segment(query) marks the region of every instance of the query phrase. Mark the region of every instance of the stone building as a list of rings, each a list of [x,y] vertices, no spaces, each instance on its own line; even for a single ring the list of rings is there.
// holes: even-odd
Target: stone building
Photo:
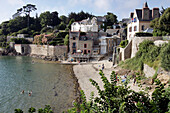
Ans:
[[[134,37],[135,37],[135,33],[138,32],[142,32],[151,26],[150,25],[151,20],[152,20],[159,17],[160,16],[159,9],[160,8],[153,8],[151,11],[149,8],[147,2],[145,2],[143,8],[141,9],[135,9],[135,11],[130,14],[131,21],[128,25],[127,30],[127,39],[130,40]]]
[[[104,32],[82,32],[78,31],[80,32],[70,32],[69,35],[69,58],[70,58],[74,61],[89,61],[91,59],[99,59],[105,55],[109,54],[110,52],[112,55],[113,51],[113,47],[118,45],[119,41],[120,43],[120,38],[117,36],[109,36],[108,33]]]

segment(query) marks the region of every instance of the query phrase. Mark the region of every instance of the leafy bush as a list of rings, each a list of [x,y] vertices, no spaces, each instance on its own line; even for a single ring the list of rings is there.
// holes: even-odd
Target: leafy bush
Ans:
[[[154,35],[152,33],[142,32],[137,32],[139,33],[135,33],[135,36],[139,37],[152,36]]]
[[[12,38],[11,37],[10,42],[15,42],[15,44],[28,44],[32,43],[28,40],[23,38]]]
[[[165,44],[161,47],[158,47],[154,45],[153,41],[146,40],[144,41],[143,42],[139,44],[139,51],[137,52],[135,57],[131,59],[127,59],[123,64],[120,65],[124,68],[134,70],[138,70],[142,71],[143,69],[143,65],[144,63],[155,69],[161,65],[165,70],[169,70],[170,68],[170,63],[169,65],[170,57],[169,55],[170,51],[169,52],[170,48],[170,47],[167,46],[167,44]]]
[[[169,42],[165,48],[163,50],[162,48],[161,57],[161,68],[162,66],[165,70],[170,71],[170,40]]]
[[[87,103],[85,95],[83,91],[81,91],[81,99],[80,103],[75,102],[74,104],[74,108],[68,110],[68,113],[161,113],[168,112],[169,108],[169,97],[170,93],[169,88],[165,90],[163,85],[161,84],[157,86],[155,90],[152,94],[151,99],[150,98],[148,94],[148,93],[142,91],[138,92],[136,92],[132,90],[130,90],[130,87],[127,87],[127,82],[117,85],[116,75],[114,71],[112,72],[110,76],[110,80],[108,80],[104,73],[100,70],[99,74],[100,74],[103,84],[103,90],[101,89],[100,88],[97,82],[91,79],[90,80],[91,84],[96,87],[99,96],[98,96],[94,98],[94,94],[92,92],[90,99]]]
[[[45,27],[41,29],[41,33],[46,33],[44,32],[50,31],[53,29],[49,27]]]
[[[122,40],[120,43],[120,47],[125,48],[128,44],[128,40]]]

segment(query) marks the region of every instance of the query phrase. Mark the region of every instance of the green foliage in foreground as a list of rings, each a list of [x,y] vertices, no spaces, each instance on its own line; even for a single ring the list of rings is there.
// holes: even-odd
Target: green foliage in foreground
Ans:
[[[155,69],[156,69],[161,66],[162,67],[166,70],[169,71],[170,69],[170,62],[169,64],[170,58],[170,42],[167,44],[165,44],[160,47],[155,46],[153,42],[154,41],[144,40],[143,42],[139,44],[139,49],[137,53],[136,52],[136,56],[131,59],[127,59],[124,63],[121,64],[122,67],[128,69],[142,71],[143,69],[144,63]]]
[[[132,90],[128,87],[126,82],[118,85],[117,83],[116,76],[115,72],[113,71],[110,77],[110,83],[109,81],[101,70],[100,72],[101,73],[99,73],[104,84],[104,90],[100,89],[100,88],[97,82],[91,79],[90,80],[90,81],[94,87],[95,86],[98,91],[99,96],[94,98],[93,93],[92,94],[89,102],[86,101],[86,98],[82,90],[81,93],[81,100],[80,104],[75,102],[74,104],[74,108],[73,108],[67,111],[70,113],[162,113],[169,112],[170,104],[169,99],[170,101],[170,90],[169,86],[165,91],[163,84],[159,84],[156,88],[154,92],[153,92],[150,100],[148,93],[142,91],[138,92],[136,92]]]
[[[40,108],[38,111],[38,113],[53,113],[53,111],[51,109],[50,105],[45,105],[45,108],[44,109]],[[31,107],[30,109],[29,107],[28,113],[35,113],[36,111],[37,110],[33,107]],[[14,109],[15,113],[22,113],[24,112],[20,109],[15,109],[15,111]]]

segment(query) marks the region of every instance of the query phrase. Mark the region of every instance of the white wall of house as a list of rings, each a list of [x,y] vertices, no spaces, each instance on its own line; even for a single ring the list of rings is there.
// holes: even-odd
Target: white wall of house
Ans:
[[[74,22],[71,26],[71,31],[79,31],[86,32],[90,31],[94,32],[98,32],[98,25],[92,25],[94,24],[90,25],[86,25],[77,23],[79,22]]]
[[[106,54],[107,52],[107,43],[106,38],[102,38],[101,40],[100,47],[100,54]]]

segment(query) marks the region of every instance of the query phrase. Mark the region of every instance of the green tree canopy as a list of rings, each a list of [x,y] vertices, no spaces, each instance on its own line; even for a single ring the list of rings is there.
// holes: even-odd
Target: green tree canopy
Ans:
[[[87,11],[86,13],[83,11],[76,13],[75,12],[71,12],[68,16],[68,21],[71,21],[69,20],[74,19],[76,21],[80,21],[84,19],[91,18],[93,17],[93,15],[88,13]]]
[[[46,12],[40,14],[40,23],[42,27],[53,26],[53,27],[59,25],[61,21],[59,17],[58,16],[58,12],[55,11],[55,12],[50,13],[50,11],[46,11]]]
[[[107,11],[107,15],[105,15],[105,16],[107,20],[106,24],[108,25],[106,26],[111,26],[118,22],[117,17],[117,16],[112,13],[108,12]]]
[[[167,8],[163,13],[161,17],[159,18],[157,18],[150,22],[152,23],[150,25],[153,29],[154,27],[153,35],[156,36],[161,36],[170,35],[170,8]]]

